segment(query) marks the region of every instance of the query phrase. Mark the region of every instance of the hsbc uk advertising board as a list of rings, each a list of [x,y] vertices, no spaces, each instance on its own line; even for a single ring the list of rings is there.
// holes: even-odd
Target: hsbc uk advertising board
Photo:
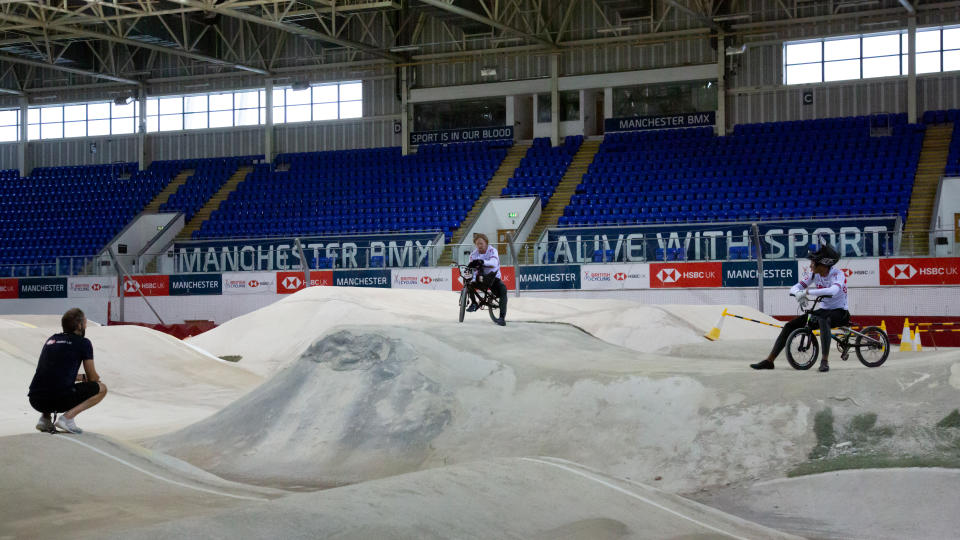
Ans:
[[[722,262],[707,262],[705,263],[650,263],[650,288],[702,288],[719,287],[723,286],[722,273]]]
[[[879,279],[881,285],[960,285],[960,258],[892,258],[880,260]]]
[[[501,280],[507,288],[509,290],[517,290],[516,268],[512,266],[501,266]],[[452,291],[459,292],[463,289],[463,278],[460,270],[457,266],[449,269],[451,276]]]
[[[275,276],[276,287],[275,292],[278,294],[290,294],[306,288],[306,277],[304,272],[278,272]],[[331,286],[333,282],[333,271],[328,270],[324,271],[310,271],[310,286]]]
[[[165,275],[140,275],[138,276],[125,276],[124,281],[124,297],[153,296],[169,296],[169,276]]]

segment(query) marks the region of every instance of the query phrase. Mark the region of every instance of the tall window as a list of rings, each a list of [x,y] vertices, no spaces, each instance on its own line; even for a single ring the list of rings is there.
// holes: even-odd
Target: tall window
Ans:
[[[847,36],[785,43],[783,48],[784,74],[784,85],[802,84],[906,75],[909,71],[908,34],[906,30],[885,33]],[[935,27],[918,29],[916,33],[916,74],[960,70],[960,28]]]
[[[0,142],[14,142],[19,140],[19,109],[13,109],[9,110],[0,110]]]
[[[113,102],[101,102],[29,107],[28,112],[28,140],[49,139],[126,134],[136,133],[137,116],[139,112],[139,105],[135,100],[129,103],[119,105]]]

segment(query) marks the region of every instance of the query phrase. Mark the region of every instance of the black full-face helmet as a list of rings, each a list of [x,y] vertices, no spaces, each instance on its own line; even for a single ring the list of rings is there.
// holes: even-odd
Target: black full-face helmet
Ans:
[[[840,257],[839,253],[828,243],[822,245],[817,249],[808,253],[807,258],[816,264],[821,264],[828,267],[832,267],[839,261]]]

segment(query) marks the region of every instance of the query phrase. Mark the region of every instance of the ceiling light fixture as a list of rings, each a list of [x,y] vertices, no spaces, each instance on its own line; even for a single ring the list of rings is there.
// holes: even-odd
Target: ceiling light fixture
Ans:
[[[617,26],[619,27],[605,28],[601,28],[596,30],[596,32],[602,34],[613,33],[617,33],[631,30],[630,26]]]

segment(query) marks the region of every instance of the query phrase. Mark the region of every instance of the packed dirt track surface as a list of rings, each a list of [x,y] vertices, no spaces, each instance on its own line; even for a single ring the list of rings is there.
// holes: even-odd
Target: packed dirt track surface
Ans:
[[[124,538],[188,538],[193,537],[238,538],[444,539],[448,538],[585,539],[633,539],[678,538],[716,539],[797,538],[642,485],[605,476],[572,463],[544,458],[494,460],[428,470],[326,491],[293,495],[279,500],[232,509],[204,517],[191,517],[124,531]]]
[[[957,406],[960,395],[960,351],[893,352],[884,367],[870,369],[833,353],[830,373],[794,371],[781,356],[774,371],[755,372],[747,366],[767,354],[777,330],[728,317],[716,343],[703,338],[725,309],[758,320],[773,320],[744,306],[654,306],[624,301],[511,297],[506,328],[492,324],[486,313],[474,313],[458,324],[454,293],[313,287],[184,342],[141,327],[90,327],[97,365],[110,391],[103,404],[77,418],[82,436],[37,434],[25,394],[43,341],[57,329],[5,316],[0,323],[0,365],[10,376],[1,383],[0,476],[13,479],[1,494],[31,502],[28,510],[0,510],[0,537],[35,536],[28,527],[77,522],[77,537],[354,538],[783,538],[789,533],[818,538],[846,538],[855,525],[864,534],[911,530],[913,517],[896,497],[871,499],[873,505],[844,505],[840,493],[855,499],[865,481],[847,473],[783,479],[821,448],[829,459],[880,450],[894,456],[936,452],[952,439],[933,426]],[[773,507],[765,483],[782,481],[799,490],[807,484],[833,493],[836,505],[857,514],[829,513],[820,502],[787,512]],[[960,529],[957,512],[926,513],[920,533]],[[960,500],[960,484],[940,469],[922,469],[938,478],[937,501]],[[48,495],[59,476],[87,497]],[[831,413],[831,442],[814,428],[825,410]],[[884,490],[891,470],[877,471],[872,489]],[[122,516],[113,521],[107,511],[113,498]],[[128,500],[137,485],[143,502]],[[866,426],[858,440],[849,426]],[[919,489],[914,504],[929,504]]]
[[[891,540],[914,538],[950,540],[957,538],[957,500],[960,470],[931,468],[906,468],[898,469],[845,470],[815,475],[766,481],[719,491],[702,499],[713,506],[762,523],[812,538]]]
[[[217,355],[241,355],[241,364],[250,370],[264,376],[270,375],[301,355],[319,336],[334,328],[351,325],[378,325],[416,328],[426,323],[451,324],[457,329],[458,294],[441,291],[391,290],[339,287],[311,287],[257,311],[238,317],[187,341]],[[778,323],[775,319],[746,306],[678,305],[647,305],[632,301],[542,298],[510,295],[508,306],[508,324],[519,322],[562,323],[571,324],[608,343],[639,352],[661,352],[673,346],[704,343],[704,334],[718,322],[724,307],[737,314],[765,322]],[[727,316],[719,340],[771,339],[777,335],[776,329]],[[486,313],[467,314],[463,326],[480,326],[490,332],[491,338],[497,336]]]
[[[281,495],[278,491],[227,482],[183,462],[105,437],[89,433],[78,435],[33,433],[0,438],[0,468],[3,480],[0,484],[0,538],[71,538],[111,535],[125,528],[217,511],[253,502],[262,502]]]

